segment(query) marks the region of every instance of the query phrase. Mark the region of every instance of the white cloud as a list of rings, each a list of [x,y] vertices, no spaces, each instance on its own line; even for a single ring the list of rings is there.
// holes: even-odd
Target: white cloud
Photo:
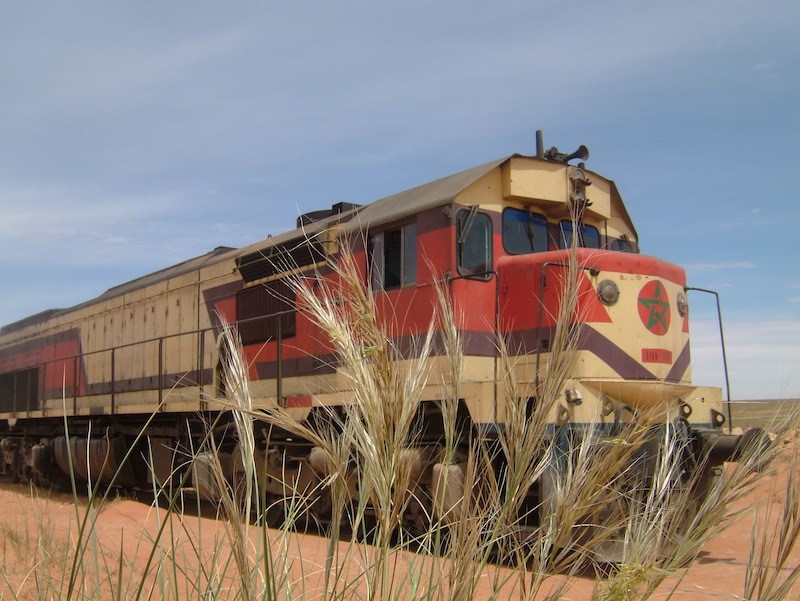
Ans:
[[[795,319],[779,320],[758,320],[726,319],[724,332],[732,398],[736,400],[800,398],[800,320]],[[696,384],[708,384],[724,387],[724,373],[718,323],[711,321],[695,319],[692,324],[692,358],[694,366],[694,380]]]
[[[0,253],[5,261],[37,262],[46,259],[60,264],[72,262],[105,262],[109,260],[108,246],[129,244],[136,230],[147,237],[147,230],[181,206],[177,199],[169,195],[154,196],[116,197],[111,193],[107,196],[96,190],[83,190],[67,186],[48,186],[23,189],[4,189],[2,206],[3,218],[0,222]]]

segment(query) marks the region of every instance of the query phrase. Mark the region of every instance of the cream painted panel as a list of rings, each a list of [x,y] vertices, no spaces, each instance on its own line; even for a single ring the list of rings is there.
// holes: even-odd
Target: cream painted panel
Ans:
[[[465,206],[478,205],[485,209],[498,211],[502,209],[503,193],[503,184],[501,170],[495,169],[468,187],[457,195],[454,201]]]
[[[196,305],[196,288],[193,284],[183,288],[177,301],[180,305],[176,308],[178,312],[181,331],[186,332],[193,332],[197,328]],[[180,337],[180,353],[182,361],[182,371],[188,371],[196,369],[197,365],[197,335],[193,333]]]
[[[504,199],[521,201],[534,200],[544,211],[553,210],[567,214],[571,184],[569,178],[570,173],[575,173],[575,167],[549,161],[520,157],[514,157],[502,166],[502,194]],[[610,215],[610,185],[607,180],[589,172],[584,172],[591,183],[585,193],[591,204],[586,211],[588,216],[606,220]]]
[[[593,215],[607,220],[611,214],[611,206],[610,183],[605,179],[586,173],[591,183],[586,190],[586,196],[591,204],[587,207],[586,211],[589,216]]]
[[[532,199],[555,203],[566,203],[567,183],[566,170],[564,165],[547,161],[519,158],[512,158],[503,165],[503,196],[507,199],[525,200]]]
[[[144,338],[148,340],[156,340],[160,334],[158,319],[158,300],[149,299],[146,305],[146,312],[144,326]],[[151,352],[146,354],[145,366],[146,372],[152,376],[157,375],[158,369],[158,354]]]

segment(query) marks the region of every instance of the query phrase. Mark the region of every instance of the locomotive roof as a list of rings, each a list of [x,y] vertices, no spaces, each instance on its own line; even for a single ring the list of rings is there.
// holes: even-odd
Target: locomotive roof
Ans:
[[[363,205],[350,205],[354,208],[304,225],[295,229],[239,249],[233,256],[244,263],[255,262],[262,258],[269,263],[271,251],[284,245],[299,245],[314,240],[318,234],[340,223],[346,223],[344,232],[357,233],[369,228],[396,221],[432,208],[450,203],[464,189],[505,162],[509,156],[466,170]]]
[[[67,309],[50,309],[0,328],[0,332],[5,334],[74,310],[128,293],[165,280],[197,270],[223,260],[244,257],[250,254],[267,251],[273,247],[300,238],[310,239],[329,228],[340,223],[347,223],[344,231],[351,233],[388,223],[452,202],[460,192],[510,159],[526,155],[515,154],[491,161],[483,164],[383,198],[365,205],[311,223],[260,242],[237,249],[229,247],[218,247],[207,253],[108,289],[98,297]]]
[[[351,220],[348,226],[347,231],[357,231],[367,227],[379,225],[402,219],[411,215],[452,202],[461,191],[508,160],[510,155],[469,169],[392,195],[373,202],[357,210],[359,214]]]
[[[350,219],[345,231],[352,233],[400,220],[427,210],[436,208],[453,202],[461,192],[495,169],[512,159],[521,158],[552,163],[550,160],[528,155],[513,154],[389,196],[360,207]],[[620,217],[625,220],[631,229],[635,229],[613,181],[607,180],[611,187],[612,194],[624,210]],[[588,172],[601,177],[593,172]]]
[[[202,267],[216,262],[217,258],[235,249],[228,247],[220,246],[205,254],[138,278],[111,288],[99,296],[69,308],[57,309],[49,309],[4,326],[0,329],[0,333],[5,334],[22,329],[26,327],[84,307],[93,304],[107,300],[118,296],[198,269]]]

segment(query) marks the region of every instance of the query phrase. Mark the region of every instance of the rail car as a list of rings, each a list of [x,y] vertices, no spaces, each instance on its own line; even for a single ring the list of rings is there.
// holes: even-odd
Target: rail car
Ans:
[[[444,285],[455,306],[464,343],[464,378],[459,384],[459,420],[468,436],[493,437],[509,420],[498,376],[498,336],[510,342],[522,380],[532,383],[550,354],[558,294],[555,276],[574,241],[580,266],[580,319],[583,333],[573,373],[551,415],[552,431],[593,422],[611,424],[624,410],[655,406],[674,407],[697,448],[716,448],[709,470],[734,455],[739,439],[722,434],[725,419],[721,389],[692,384],[686,275],[679,266],[639,253],[639,238],[614,181],[572,163],[588,156],[585,147],[569,156],[538,144],[536,156],[511,155],[367,204],[340,203],[298,218],[297,229],[242,248],[222,248],[110,289],[98,297],[68,309],[52,309],[0,329],[0,471],[14,479],[50,483],[70,473],[81,479],[96,479],[132,487],[149,487],[175,476],[175,449],[191,448],[201,440],[213,409],[207,401],[221,392],[223,363],[218,340],[223,320],[238,325],[256,407],[282,407],[301,422],[349,400],[327,337],[297,305],[296,295],[286,279],[300,273],[326,278],[326,267],[348,245],[400,345],[427,331],[436,303],[436,285]],[[315,464],[314,449],[302,440],[257,432],[259,449],[277,460],[265,462],[276,483],[286,476],[287,466]],[[422,418],[434,420],[442,389],[433,381],[426,386],[420,411]],[[435,443],[440,431],[423,427],[419,448]],[[136,437],[147,442],[122,465]],[[581,222],[574,225],[570,205],[582,204]]]

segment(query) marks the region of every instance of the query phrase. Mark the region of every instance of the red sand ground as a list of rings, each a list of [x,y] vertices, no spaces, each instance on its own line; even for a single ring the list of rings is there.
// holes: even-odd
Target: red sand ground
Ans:
[[[74,549],[78,529],[75,505],[70,495],[32,491],[26,485],[0,485],[0,503],[3,509],[0,519],[0,598],[41,599],[41,578],[38,583],[31,570],[32,565],[43,566],[65,561],[66,549]],[[716,599],[741,599],[749,550],[753,517],[752,512],[708,544],[697,561],[690,569],[672,597],[676,601],[710,601]],[[151,547],[147,537],[154,536],[165,511],[137,501],[117,499],[107,504],[100,513],[97,522],[97,538],[103,557],[110,562],[106,572],[117,573],[116,567],[121,550],[129,565],[123,571],[123,580],[130,592],[124,597],[133,598],[134,585],[145,571]],[[229,556],[225,522],[183,514],[174,524],[173,536],[179,541],[188,563],[200,564],[191,541],[196,545],[200,532],[202,553],[209,565],[221,565]],[[293,535],[297,538],[289,556],[297,559],[292,573],[296,585],[305,585],[308,599],[314,599],[315,576],[324,570],[327,540],[321,537]],[[783,492],[773,479],[768,479],[742,504],[774,509],[769,527],[774,529]],[[561,598],[576,600],[590,600],[594,582],[590,579],[577,579]],[[199,594],[180,581],[181,598],[197,598]],[[475,599],[489,598],[488,573]],[[654,600],[667,599],[670,588],[665,586],[653,595]],[[788,566],[800,565],[800,548],[794,550]],[[255,542],[260,535],[258,529],[250,526],[248,534]],[[69,573],[64,568],[51,569],[51,575]],[[798,599],[800,592],[798,588],[786,599]],[[277,531],[270,531],[273,541],[277,541],[281,534]],[[350,572],[356,575],[358,567],[354,561]],[[198,579],[190,575],[190,582]],[[157,592],[152,598],[161,598]]]

